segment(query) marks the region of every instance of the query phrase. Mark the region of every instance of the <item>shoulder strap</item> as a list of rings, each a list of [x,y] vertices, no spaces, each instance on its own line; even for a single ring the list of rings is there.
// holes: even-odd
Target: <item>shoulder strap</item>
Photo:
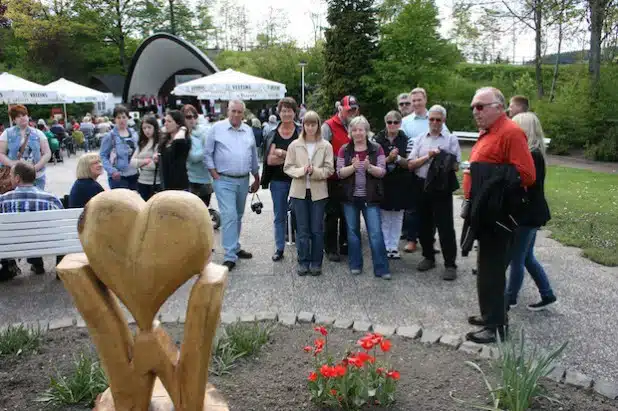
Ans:
[[[30,135],[31,131],[29,127],[28,130],[27,128],[28,132],[24,140],[24,142],[20,147],[17,157],[18,161],[22,157],[29,142]],[[19,130],[17,130],[17,133],[19,133]]]

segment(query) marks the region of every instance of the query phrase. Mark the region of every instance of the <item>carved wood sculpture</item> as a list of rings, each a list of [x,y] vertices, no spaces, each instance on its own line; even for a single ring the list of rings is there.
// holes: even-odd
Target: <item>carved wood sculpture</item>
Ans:
[[[57,270],[87,325],[111,386],[97,401],[95,411],[120,411],[175,410],[180,411],[227,410],[225,403],[207,383],[211,347],[218,324],[227,274],[227,267],[209,263],[213,242],[212,224],[205,205],[194,195],[178,191],[168,191],[157,194],[146,203],[133,191],[120,189],[100,193],[88,203],[79,221],[78,232],[85,254],[67,255],[58,266]],[[179,352],[173,340],[154,319],[161,306],[174,291],[196,274],[200,274],[191,291],[187,308],[183,342]],[[138,330],[132,334],[117,298],[126,306],[136,320]]]

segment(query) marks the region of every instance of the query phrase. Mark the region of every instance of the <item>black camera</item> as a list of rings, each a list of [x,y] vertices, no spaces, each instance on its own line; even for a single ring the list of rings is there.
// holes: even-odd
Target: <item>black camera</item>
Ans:
[[[251,210],[257,214],[261,214],[263,208],[263,204],[257,195],[258,194],[254,194],[252,197],[251,202]]]

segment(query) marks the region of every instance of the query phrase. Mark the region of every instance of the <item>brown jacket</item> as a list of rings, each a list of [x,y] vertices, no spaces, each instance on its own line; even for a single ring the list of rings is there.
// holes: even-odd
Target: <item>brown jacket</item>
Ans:
[[[316,143],[315,151],[311,161],[313,172],[310,178],[310,183],[311,197],[313,201],[321,200],[328,197],[327,178],[334,173],[334,160],[332,147],[330,143],[320,137]],[[305,140],[300,137],[291,143],[288,149],[284,165],[284,172],[293,178],[289,195],[293,198],[305,199],[306,195],[306,180],[305,167],[309,164],[308,151]]]

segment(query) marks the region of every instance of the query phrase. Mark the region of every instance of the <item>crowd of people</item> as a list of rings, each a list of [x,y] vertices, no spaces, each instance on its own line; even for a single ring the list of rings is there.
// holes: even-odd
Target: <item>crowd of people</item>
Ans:
[[[242,248],[239,240],[248,193],[256,196],[259,187],[271,190],[275,249],[271,260],[278,262],[284,258],[288,224],[295,227],[298,276],[321,276],[324,257],[336,263],[346,256],[351,275],[361,275],[363,268],[360,216],[366,224],[374,276],[391,280],[390,259],[400,259],[400,238],[405,239],[404,252],[415,252],[419,242],[423,257],[416,269],[425,272],[436,268],[436,254],[443,254],[443,280],[456,280],[458,248],[454,225],[453,193],[460,188],[456,173],[463,164],[458,139],[447,129],[447,109],[437,104],[427,109],[427,92],[420,87],[397,97],[398,110],[387,111],[380,131],[373,133],[354,96],[345,96],[336,106],[336,113],[324,122],[316,112],[300,108],[292,97],[281,99],[265,125],[256,117],[248,124],[243,121],[247,107],[241,100],[229,101],[227,119],[205,125],[198,121],[198,111],[191,104],[166,113],[163,125],[152,115],[146,115],[135,131],[130,125],[131,116],[125,106],[117,106],[113,113],[114,124],[101,139],[101,153],[87,153],[78,160],[77,177],[64,206],[81,207],[104,189],[96,180],[106,170],[110,189],[123,188],[138,191],[145,201],[160,190],[185,190],[199,196],[208,207],[214,191],[221,216],[221,244],[224,251],[223,263],[231,272],[240,259],[252,259],[252,254]],[[469,323],[482,328],[466,338],[484,344],[506,334],[507,310],[516,305],[526,268],[538,287],[541,301],[528,307],[533,310],[543,309],[557,301],[546,274],[533,253],[537,230],[549,220],[550,212],[544,196],[545,150],[542,129],[538,118],[529,111],[525,97],[513,97],[508,108],[501,91],[490,87],[478,90],[470,105],[481,134],[471,153],[470,166],[463,171],[464,205],[460,213],[465,222],[460,247],[464,257],[478,243],[477,280],[480,315],[468,317]],[[16,125],[0,135],[0,184],[7,169],[14,190],[0,196],[0,212],[39,211],[64,207],[45,192],[45,166],[52,154],[43,131],[30,127],[25,106],[12,106],[10,114]],[[15,275],[15,263],[3,261],[1,275],[4,279]],[[251,199],[251,209],[259,213],[263,205],[257,197]],[[32,261],[34,271],[40,274],[42,262]],[[434,249],[437,233],[441,251]],[[287,221],[290,209],[294,222]],[[510,263],[508,284],[505,273]]]

